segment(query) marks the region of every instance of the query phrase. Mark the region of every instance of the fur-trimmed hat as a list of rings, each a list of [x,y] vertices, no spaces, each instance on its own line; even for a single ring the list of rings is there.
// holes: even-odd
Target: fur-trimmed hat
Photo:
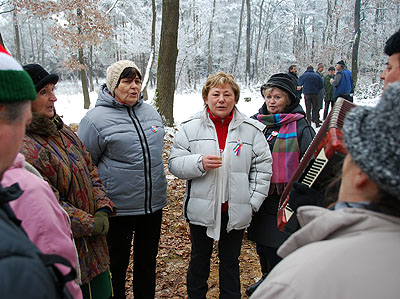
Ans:
[[[106,83],[108,89],[111,93],[113,95],[119,79],[123,71],[127,68],[131,67],[133,68],[142,76],[140,71],[136,64],[134,62],[127,60],[121,60],[116,62],[107,68],[107,72]]]
[[[360,106],[354,108],[347,113],[344,123],[343,130],[346,148],[348,152],[357,165],[361,168],[364,173],[382,189],[400,199],[400,135],[398,131],[400,120],[400,82],[394,82],[387,87],[376,107]]]
[[[49,74],[41,65],[37,64],[29,64],[23,66],[24,70],[29,74],[33,81],[35,86],[36,92],[38,92],[49,83],[53,83],[55,84],[59,81],[59,76],[56,74]]]
[[[9,103],[36,99],[36,92],[32,80],[26,71],[24,71],[21,65],[0,45],[0,103]]]

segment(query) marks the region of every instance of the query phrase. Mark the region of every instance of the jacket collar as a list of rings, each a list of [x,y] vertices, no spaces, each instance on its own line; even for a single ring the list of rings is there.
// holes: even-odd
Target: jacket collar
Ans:
[[[104,83],[100,88],[98,95],[98,98],[96,102],[95,107],[100,106],[110,107],[117,108],[130,108],[134,109],[139,106],[142,105],[143,101],[143,96],[141,92],[140,95],[138,102],[131,106],[119,102],[112,96],[107,87]]]
[[[387,230],[387,226],[390,222],[398,225],[398,229],[400,232],[400,218],[369,210],[357,208],[349,208],[332,211],[328,209],[315,206],[303,206],[298,209],[297,217],[302,228],[298,231],[291,235],[289,239],[278,249],[278,256],[285,257],[299,248],[314,242],[335,238],[352,233],[360,233],[373,230]]]
[[[27,135],[28,134],[33,134],[48,137],[55,135],[58,135],[58,130],[62,128],[63,127],[63,123],[61,119],[57,114],[51,119],[45,115],[36,113],[33,113],[32,121],[26,128]],[[56,121],[52,121],[52,119],[58,120]]]

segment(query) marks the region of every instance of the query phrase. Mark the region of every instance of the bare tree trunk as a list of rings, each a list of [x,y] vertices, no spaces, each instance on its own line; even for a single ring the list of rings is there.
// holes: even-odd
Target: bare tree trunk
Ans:
[[[94,90],[93,73],[93,45],[90,45],[89,52],[89,63],[88,67],[89,79],[89,84],[90,92],[93,92]]]
[[[0,34],[0,44],[5,50],[6,48],[6,47],[3,40],[1,33]]]
[[[80,65],[81,63],[80,73],[82,86],[82,90],[84,98],[84,109],[89,109],[90,105],[90,99],[89,95],[87,78],[84,59],[83,50],[81,47],[78,51],[78,58]]]
[[[31,22],[28,22],[28,28],[30,37],[31,49],[32,57],[32,61],[36,61],[35,56],[35,51],[34,46],[33,35],[31,27]]]
[[[148,99],[148,96],[147,89],[153,64],[154,64],[155,56],[155,37],[156,17],[156,9],[155,0],[152,0],[152,23],[151,44],[151,52],[149,60],[147,66],[142,89],[142,93],[145,101],[149,100]]]
[[[82,90],[84,98],[84,109],[89,109],[90,105],[90,99],[89,95],[87,78],[86,71],[86,64],[84,58],[83,48],[79,48],[78,51],[78,60],[80,64],[80,71],[82,87]],[[77,12],[78,17],[82,17],[82,12],[80,8],[79,9],[78,7]],[[78,25],[78,33],[80,34],[81,33],[81,29]]]
[[[251,50],[250,46],[251,30],[251,13],[250,8],[251,8],[250,4],[250,0],[246,0],[247,15],[247,19],[246,38],[246,84],[249,84],[250,74],[250,64]]]
[[[196,0],[193,0],[193,31],[194,35],[193,38],[195,50],[194,62],[193,75],[193,88],[196,90],[198,78],[198,68],[199,62],[198,47],[197,45],[199,41],[199,37],[198,20],[198,16],[196,12]]]
[[[262,0],[260,6],[260,11],[259,22],[257,38],[256,44],[255,61],[255,73],[256,79],[258,82],[259,77],[258,68],[258,58],[260,42],[261,38],[262,26],[262,18],[263,10],[264,0]]]
[[[45,49],[44,45],[45,41],[44,24],[42,19],[41,22],[41,63],[43,64],[45,60]]]
[[[236,52],[233,66],[232,71],[233,74],[237,73],[236,72],[237,65],[239,53],[240,53],[240,48],[242,32],[242,28],[243,16],[244,10],[245,0],[242,0],[241,11],[240,16],[240,20],[239,24],[237,48]]]
[[[18,23],[16,10],[14,8],[13,14],[14,32],[15,51],[15,57],[17,61],[21,63],[21,53],[20,40],[19,27]]]
[[[159,52],[157,76],[156,104],[163,119],[165,125],[169,126],[173,126],[174,122],[173,113],[173,109],[175,85],[176,61],[178,53],[177,45],[179,16],[179,0],[163,0],[161,34]]]
[[[360,20],[361,0],[355,0],[354,21],[354,40],[352,52],[352,73],[354,85],[354,89],[357,83],[358,73],[358,56],[360,40],[361,37]]]
[[[207,67],[208,74],[211,74],[212,72],[212,64],[213,64],[211,43],[213,28],[213,21],[215,13],[216,0],[214,0],[213,3],[212,15],[211,17],[209,29],[208,46],[208,69]]]

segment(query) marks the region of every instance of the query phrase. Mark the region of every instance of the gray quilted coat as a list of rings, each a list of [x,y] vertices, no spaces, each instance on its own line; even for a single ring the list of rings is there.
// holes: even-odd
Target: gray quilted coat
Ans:
[[[78,135],[84,143],[87,149],[91,153],[93,161],[99,169],[101,178],[106,188],[107,195],[117,206],[117,216],[140,215],[151,213],[161,209],[167,205],[166,186],[166,180],[163,166],[162,155],[163,142],[165,133],[161,118],[154,107],[144,102],[142,98],[132,107],[118,102],[113,98],[104,83],[100,89],[98,99],[94,108],[90,110],[81,121],[78,130]]]

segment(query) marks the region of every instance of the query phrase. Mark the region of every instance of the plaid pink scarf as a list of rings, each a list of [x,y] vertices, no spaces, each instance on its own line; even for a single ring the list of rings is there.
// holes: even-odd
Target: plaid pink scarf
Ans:
[[[299,146],[297,136],[297,127],[296,122],[305,116],[298,114],[287,114],[283,113],[279,114],[266,115],[258,114],[257,119],[269,128],[274,127],[280,127],[279,132],[273,131],[270,136],[267,137],[268,142],[276,136],[276,140],[272,150],[272,170],[273,170],[270,189],[269,193],[272,194],[276,190],[278,194],[282,193],[285,186],[291,178],[299,164],[300,154]]]

